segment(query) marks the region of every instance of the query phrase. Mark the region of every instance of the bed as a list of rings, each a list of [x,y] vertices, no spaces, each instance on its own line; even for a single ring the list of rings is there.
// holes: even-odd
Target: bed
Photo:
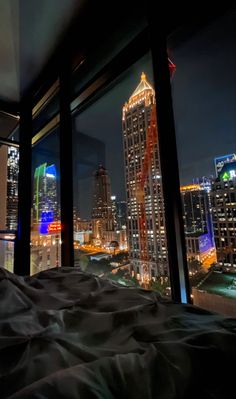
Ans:
[[[228,318],[188,305],[177,304],[162,298],[159,294],[139,288],[124,287],[107,279],[102,279],[91,274],[83,272],[78,268],[65,268],[51,269],[30,277],[19,277],[0,267],[0,398],[52,398],[89,399],[136,398],[147,399],[151,398],[166,399],[182,398],[191,399],[220,398],[224,399],[236,397],[234,381],[236,358],[236,319]]]

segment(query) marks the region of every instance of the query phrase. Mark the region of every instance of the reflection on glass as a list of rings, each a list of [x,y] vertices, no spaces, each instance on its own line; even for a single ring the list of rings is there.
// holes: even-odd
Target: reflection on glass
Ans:
[[[151,58],[148,54],[123,75],[111,89],[83,112],[74,115],[74,242],[76,265],[80,265],[82,269],[117,281],[124,285],[155,289],[165,295],[170,295],[168,272],[168,260],[161,172],[160,164],[155,105],[155,92],[143,70],[152,78]],[[81,131],[83,131],[82,138],[87,137],[87,148],[80,144]]]
[[[58,131],[56,130],[34,146],[32,153],[33,164],[32,173],[33,171],[32,198],[31,227],[31,274],[53,267],[61,266],[61,232],[59,190],[60,190],[59,179],[59,144]]]
[[[204,308],[236,317],[236,181],[235,90],[236,86],[235,75],[236,60],[235,55],[235,42],[232,34],[235,24],[235,14],[229,13],[215,20],[203,30],[182,42],[173,36],[169,45],[176,68],[172,86],[180,172],[181,190],[189,274],[193,303]],[[231,61],[225,63],[226,59]]]

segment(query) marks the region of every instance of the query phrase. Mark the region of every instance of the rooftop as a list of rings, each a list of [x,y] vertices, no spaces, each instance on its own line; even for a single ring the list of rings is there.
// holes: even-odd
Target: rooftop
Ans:
[[[206,278],[201,282],[199,284],[196,288],[200,290],[203,290],[216,295],[219,295],[227,297],[234,299],[236,299],[236,285],[232,282],[236,281],[236,273],[228,273],[210,272]]]

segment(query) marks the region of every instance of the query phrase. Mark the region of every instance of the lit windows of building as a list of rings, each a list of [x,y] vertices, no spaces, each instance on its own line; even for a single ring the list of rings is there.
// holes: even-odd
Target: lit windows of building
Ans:
[[[236,174],[234,178],[234,172],[236,172],[236,162],[232,162],[223,167],[219,176],[212,185],[211,197],[212,201],[213,224],[217,255],[217,259],[220,264],[227,267],[236,267],[236,205],[235,201],[236,195]]]
[[[141,81],[123,108],[123,138],[124,148],[128,151],[124,153],[124,162],[127,167],[125,170],[127,202],[128,228],[128,244],[130,252],[130,256],[131,266],[137,276],[138,273],[143,281],[145,277],[150,280],[153,273],[157,276],[168,273],[168,264],[166,246],[167,246],[165,232],[164,221],[164,202],[160,178],[161,174],[160,168],[159,151],[156,128],[155,133],[153,153],[142,194],[140,191],[141,179],[149,149],[147,146],[147,135],[151,123],[152,113],[155,112],[155,93],[152,87],[148,82],[144,73],[141,74]],[[157,212],[156,203],[159,203],[159,208]],[[159,230],[162,225],[163,231]],[[158,179],[154,178],[158,175]]]

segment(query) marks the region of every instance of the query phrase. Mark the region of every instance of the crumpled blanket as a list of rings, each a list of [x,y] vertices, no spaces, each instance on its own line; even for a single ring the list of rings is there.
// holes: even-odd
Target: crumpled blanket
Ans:
[[[108,280],[99,278],[91,274],[82,272],[77,268],[65,268],[51,269],[30,277],[19,277],[0,267],[0,398],[30,398],[111,399],[115,398],[168,399],[179,399],[231,398],[236,395],[234,379],[236,359],[236,319],[228,318],[188,305],[177,304],[162,298],[159,294],[139,288],[128,288]]]

